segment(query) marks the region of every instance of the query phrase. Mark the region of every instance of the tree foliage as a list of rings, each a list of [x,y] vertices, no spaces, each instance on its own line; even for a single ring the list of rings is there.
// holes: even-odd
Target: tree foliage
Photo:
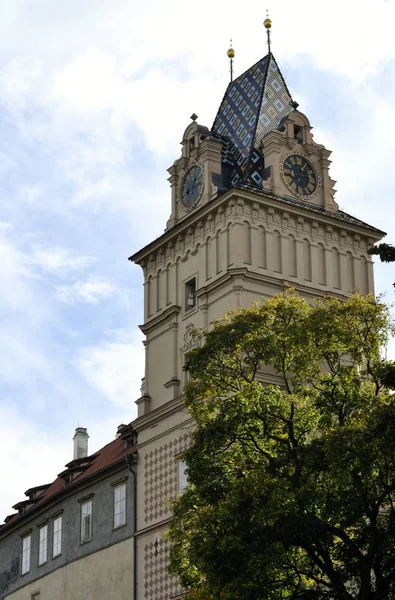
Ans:
[[[395,262],[395,246],[385,243],[381,243],[380,245],[374,246],[367,251],[371,255],[379,255],[381,262]],[[395,286],[395,282],[393,285]]]
[[[369,249],[368,253],[371,255],[379,255],[381,262],[395,262],[395,247],[386,243],[382,243]]]
[[[196,332],[199,346],[189,354],[188,365],[192,380],[186,388],[187,406],[196,422],[190,447],[185,454],[189,484],[173,505],[174,515],[168,534],[172,543],[170,571],[178,575],[191,600],[262,600],[311,599],[378,600],[395,598],[395,399],[387,385],[394,387],[393,365],[381,361],[380,351],[393,331],[387,308],[370,297],[352,296],[349,300],[325,299],[310,305],[292,291],[247,309],[243,309],[215,323],[210,331]]]

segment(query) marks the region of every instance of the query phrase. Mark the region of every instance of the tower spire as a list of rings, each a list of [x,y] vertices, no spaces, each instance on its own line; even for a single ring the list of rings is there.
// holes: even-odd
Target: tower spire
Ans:
[[[230,60],[230,80],[232,83],[233,79],[233,59],[235,55],[235,52],[232,46],[232,39],[230,39],[230,47],[227,52],[227,55]]]
[[[272,26],[272,22],[268,14],[268,9],[267,11],[267,15],[265,20],[263,24],[267,31],[267,35],[268,51],[269,55],[271,52],[271,43],[270,30]]]

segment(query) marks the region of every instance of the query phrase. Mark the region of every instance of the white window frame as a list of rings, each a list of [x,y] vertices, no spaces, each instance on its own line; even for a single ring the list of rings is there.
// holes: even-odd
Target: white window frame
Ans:
[[[184,460],[179,458],[178,463],[178,490],[180,494],[182,493],[188,484],[188,477],[186,471],[186,464]]]
[[[53,539],[52,558],[56,558],[57,556],[61,555],[62,551],[62,537],[63,515],[59,515],[53,519]]]
[[[114,529],[125,525],[127,521],[126,518],[126,482],[122,482],[114,486],[113,509],[113,519]]]
[[[22,550],[21,571],[21,575],[24,575],[30,572],[31,562],[31,534],[27,534],[22,539]]]
[[[39,528],[39,550],[38,565],[40,566],[46,563],[48,559],[48,524],[46,523]]]
[[[81,503],[81,543],[82,543],[92,540],[92,511],[93,507],[92,498],[91,498]]]

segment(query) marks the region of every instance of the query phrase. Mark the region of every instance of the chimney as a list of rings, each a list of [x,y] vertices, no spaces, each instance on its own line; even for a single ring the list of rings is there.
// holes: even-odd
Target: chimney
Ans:
[[[79,427],[75,429],[75,434],[73,438],[74,442],[74,454],[73,458],[76,459],[83,458],[88,456],[88,442],[89,436],[87,432],[87,428]]]

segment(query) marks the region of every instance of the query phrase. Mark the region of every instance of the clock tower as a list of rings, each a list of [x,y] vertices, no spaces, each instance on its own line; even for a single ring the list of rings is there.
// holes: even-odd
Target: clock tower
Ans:
[[[184,370],[185,358],[193,346],[192,328],[206,327],[229,311],[278,294],[288,282],[306,299],[331,295],[344,298],[354,289],[364,293],[374,292],[372,263],[367,251],[384,233],[340,210],[334,199],[334,183],[329,174],[331,151],[314,141],[310,122],[292,99],[273,54],[267,55],[229,84],[211,128],[199,124],[194,113],[183,135],[181,155],[169,169],[171,192],[171,213],[164,233],[130,258],[142,267],[144,278],[144,322],[140,327],[145,335],[145,376],[138,404],[138,416],[133,425],[138,434],[139,454],[137,481],[137,600],[168,600],[182,594],[177,581],[167,574],[168,543],[164,535],[170,516],[169,503],[185,484],[182,452],[187,446],[192,423],[184,405],[183,389],[189,374]],[[268,371],[266,379],[273,382],[273,377]]]

